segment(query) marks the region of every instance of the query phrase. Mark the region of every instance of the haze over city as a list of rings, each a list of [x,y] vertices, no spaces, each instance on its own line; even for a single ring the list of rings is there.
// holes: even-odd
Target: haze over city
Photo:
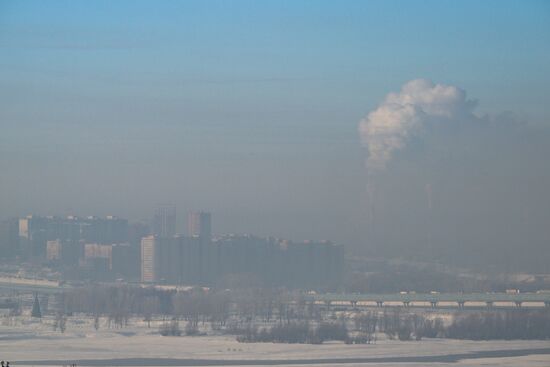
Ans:
[[[2,217],[30,214],[114,214],[136,220],[149,220],[155,203],[172,201],[183,211],[203,208],[216,212],[219,232],[253,232],[299,239],[331,239],[361,250],[373,245],[416,249],[425,240],[429,218],[425,187],[431,185],[435,223],[430,224],[435,247],[450,248],[457,246],[523,248],[527,246],[548,255],[549,171],[546,160],[550,149],[547,111],[549,44],[548,8],[543,1],[524,6],[514,3],[465,3],[429,2],[406,6],[399,2],[330,4],[254,3],[164,3],[139,2],[125,3],[58,3],[47,7],[31,2],[3,2],[0,38],[2,71],[1,123]],[[385,165],[376,194],[383,201],[376,233],[368,234],[366,139],[358,133],[358,122],[384,104],[385,97],[417,78],[458,89],[465,94],[445,102],[454,124],[440,123],[405,132],[408,140]],[[413,107],[425,108],[420,101],[412,101]]]
[[[66,321],[77,350],[79,322],[105,337],[113,324],[149,341],[151,322],[158,335],[206,336],[241,343],[281,342],[319,344],[332,339],[347,344],[370,344],[384,333],[383,342],[424,338],[469,340],[526,339],[513,346],[519,357],[539,354],[526,351],[550,336],[542,331],[550,322],[550,109],[550,3],[546,1],[231,1],[5,1],[0,1],[0,307],[0,338],[44,337],[51,328],[65,332]],[[64,359],[36,351],[26,358],[22,346],[14,359],[24,365]],[[103,365],[108,358],[139,358],[131,350],[115,347],[101,356]],[[395,328],[389,327],[385,307],[398,307]],[[488,352],[463,344],[454,354]],[[340,358],[343,350],[336,347],[321,359]],[[462,359],[447,350],[441,363]],[[106,302],[116,292],[122,301],[116,307]],[[260,349],[238,357],[256,360]],[[253,314],[243,300],[259,302]],[[301,327],[303,339],[286,338]],[[86,353],[77,351],[69,358],[80,361]],[[363,364],[363,353],[348,349]],[[509,346],[497,344],[490,350],[506,350]],[[521,329],[525,323],[542,329]],[[209,351],[197,359],[213,358]]]

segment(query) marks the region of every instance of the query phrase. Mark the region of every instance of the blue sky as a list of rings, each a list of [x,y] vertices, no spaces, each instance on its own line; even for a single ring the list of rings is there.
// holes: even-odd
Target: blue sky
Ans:
[[[412,79],[423,78],[465,89],[469,98],[478,100],[477,113],[495,115],[507,110],[533,126],[549,126],[548,99],[550,92],[550,2],[544,1],[91,1],[0,1],[0,170],[8,173],[1,181],[2,217],[35,211],[49,213],[105,214],[111,212],[136,219],[148,219],[155,202],[175,201],[182,210],[204,208],[218,213],[220,231],[253,229],[266,234],[338,238],[361,227],[363,211],[356,199],[364,189],[364,154],[357,131],[359,120],[376,107],[386,95]],[[297,226],[295,218],[310,218],[305,225]],[[315,228],[326,229],[316,236]]]
[[[181,98],[198,105],[212,103],[212,98],[225,109],[241,109],[240,101],[271,105],[275,98],[289,108],[340,108],[360,115],[374,105],[386,91],[395,90],[405,81],[420,77],[459,85],[482,101],[482,108],[492,112],[505,108],[527,113],[538,122],[544,117],[544,95],[548,92],[550,53],[550,6],[547,2],[487,1],[430,1],[408,2],[399,1],[315,2],[220,2],[120,1],[114,2],[56,1],[51,3],[27,1],[3,1],[0,6],[0,34],[2,77],[3,83],[25,83],[38,91],[96,96],[159,98]]]

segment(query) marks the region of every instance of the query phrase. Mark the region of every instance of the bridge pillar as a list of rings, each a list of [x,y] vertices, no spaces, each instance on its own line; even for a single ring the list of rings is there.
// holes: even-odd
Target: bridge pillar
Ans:
[[[325,304],[328,312],[330,310],[331,302],[332,301],[325,301]]]
[[[353,309],[356,309],[357,307],[357,301],[353,300],[351,301],[350,302],[350,303]]]
[[[522,306],[522,301],[515,301],[515,304],[517,308],[521,308]]]
[[[486,301],[486,305],[488,308],[492,308],[494,304],[493,301]]]
[[[403,305],[406,309],[407,308],[410,306],[410,301],[403,301]]]
[[[382,301],[376,301],[377,308],[378,307],[383,307],[383,303],[385,302]]]
[[[465,301],[458,301],[457,304],[458,302],[458,307],[460,308],[464,308],[465,304]]]
[[[550,301],[546,301],[545,303],[545,307],[550,308]]]
[[[436,301],[430,301],[431,306],[432,308],[436,308],[438,304],[438,302]]]

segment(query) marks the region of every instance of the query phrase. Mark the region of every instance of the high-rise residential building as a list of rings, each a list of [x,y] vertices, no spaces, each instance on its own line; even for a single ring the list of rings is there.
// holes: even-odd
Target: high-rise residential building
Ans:
[[[105,259],[108,266],[109,270],[112,270],[112,251],[113,245],[91,244],[85,244],[84,249],[84,258],[86,262],[92,262],[97,260],[95,259]]]
[[[120,244],[112,244],[112,269],[117,278],[123,277],[121,278],[128,280],[135,280],[139,277],[140,257],[139,251],[140,251],[139,247],[128,243],[124,243]]]
[[[63,245],[59,239],[55,240],[48,240],[47,242],[47,246],[46,259],[52,261],[61,260],[62,255],[61,257],[62,249]]]
[[[158,206],[155,210],[153,221],[153,234],[162,237],[173,237],[176,233],[176,207],[172,205],[163,204]]]
[[[195,212],[190,212],[188,219],[188,228],[189,236],[194,237],[198,237],[205,241],[210,241],[212,236],[211,225],[211,214],[207,212],[197,211]]]
[[[188,232],[190,237],[198,240],[198,275],[201,280],[208,282],[214,280],[217,276],[219,265],[219,253],[217,245],[212,243],[212,233],[211,214],[203,211],[194,211],[189,213],[188,220]]]
[[[19,220],[16,218],[12,218],[7,220],[0,222],[0,258],[10,258],[14,257],[18,254],[19,248]]]
[[[93,243],[109,245],[115,243],[123,243],[128,241],[128,220],[112,216],[108,216],[104,218],[93,217],[82,218],[74,216],[69,216],[65,218],[51,216],[45,217],[31,215],[18,220],[18,228],[20,253],[24,258],[31,259],[45,259],[47,256],[47,241],[61,240],[62,247],[76,251],[77,244],[80,240],[89,243]],[[68,256],[60,256],[67,258],[64,260],[74,259],[73,254],[67,254]],[[67,243],[71,243],[74,245],[66,246]]]
[[[125,243],[128,239],[128,222],[126,219],[122,219],[115,216],[107,216],[104,218],[100,218],[93,216],[91,216],[79,221],[79,225],[78,228],[80,232],[80,237],[91,243],[109,244],[118,243]]]
[[[47,240],[46,245],[46,259],[50,261],[56,261],[61,265],[72,266],[78,264],[81,253],[81,251],[85,249],[81,246],[84,244],[79,241],[54,239],[56,240]]]
[[[141,242],[141,239],[151,233],[151,229],[150,225],[143,223],[139,222],[137,223],[132,223],[128,228],[128,242],[139,247]]]
[[[54,239],[53,235],[56,229],[54,226],[49,225],[51,220],[50,218],[29,215],[29,216],[19,219],[18,227],[19,233],[21,252],[24,258],[31,259],[36,259],[45,258],[46,252],[46,241],[49,239]]]
[[[157,278],[158,268],[159,258],[158,260],[157,238],[154,236],[146,236],[141,241],[141,281],[150,283],[151,282],[155,282]]]
[[[264,238],[247,235],[234,235],[219,237],[206,244],[199,235],[190,237],[184,236],[162,237],[152,236],[144,237],[141,242],[141,282],[187,285],[209,285],[234,275],[246,276],[252,282],[259,282],[270,285],[309,289],[335,289],[339,284],[343,271],[343,247],[327,241],[298,243],[270,238]]]
[[[25,239],[29,239],[31,231],[32,221],[32,216],[27,216],[27,217],[19,219],[18,228],[20,237]]]

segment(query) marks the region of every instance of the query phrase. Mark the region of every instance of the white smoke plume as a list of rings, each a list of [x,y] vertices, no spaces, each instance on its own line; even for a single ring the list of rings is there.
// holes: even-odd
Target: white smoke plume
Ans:
[[[395,152],[404,148],[412,137],[421,134],[426,127],[432,124],[446,124],[458,121],[468,121],[473,117],[472,110],[475,106],[475,102],[466,99],[466,93],[461,89],[452,85],[435,84],[425,79],[415,79],[403,85],[399,93],[390,93],[378,107],[367,115],[359,124],[359,131],[362,144],[367,148],[368,156],[366,164],[369,175],[373,175],[379,171],[385,169]]]

